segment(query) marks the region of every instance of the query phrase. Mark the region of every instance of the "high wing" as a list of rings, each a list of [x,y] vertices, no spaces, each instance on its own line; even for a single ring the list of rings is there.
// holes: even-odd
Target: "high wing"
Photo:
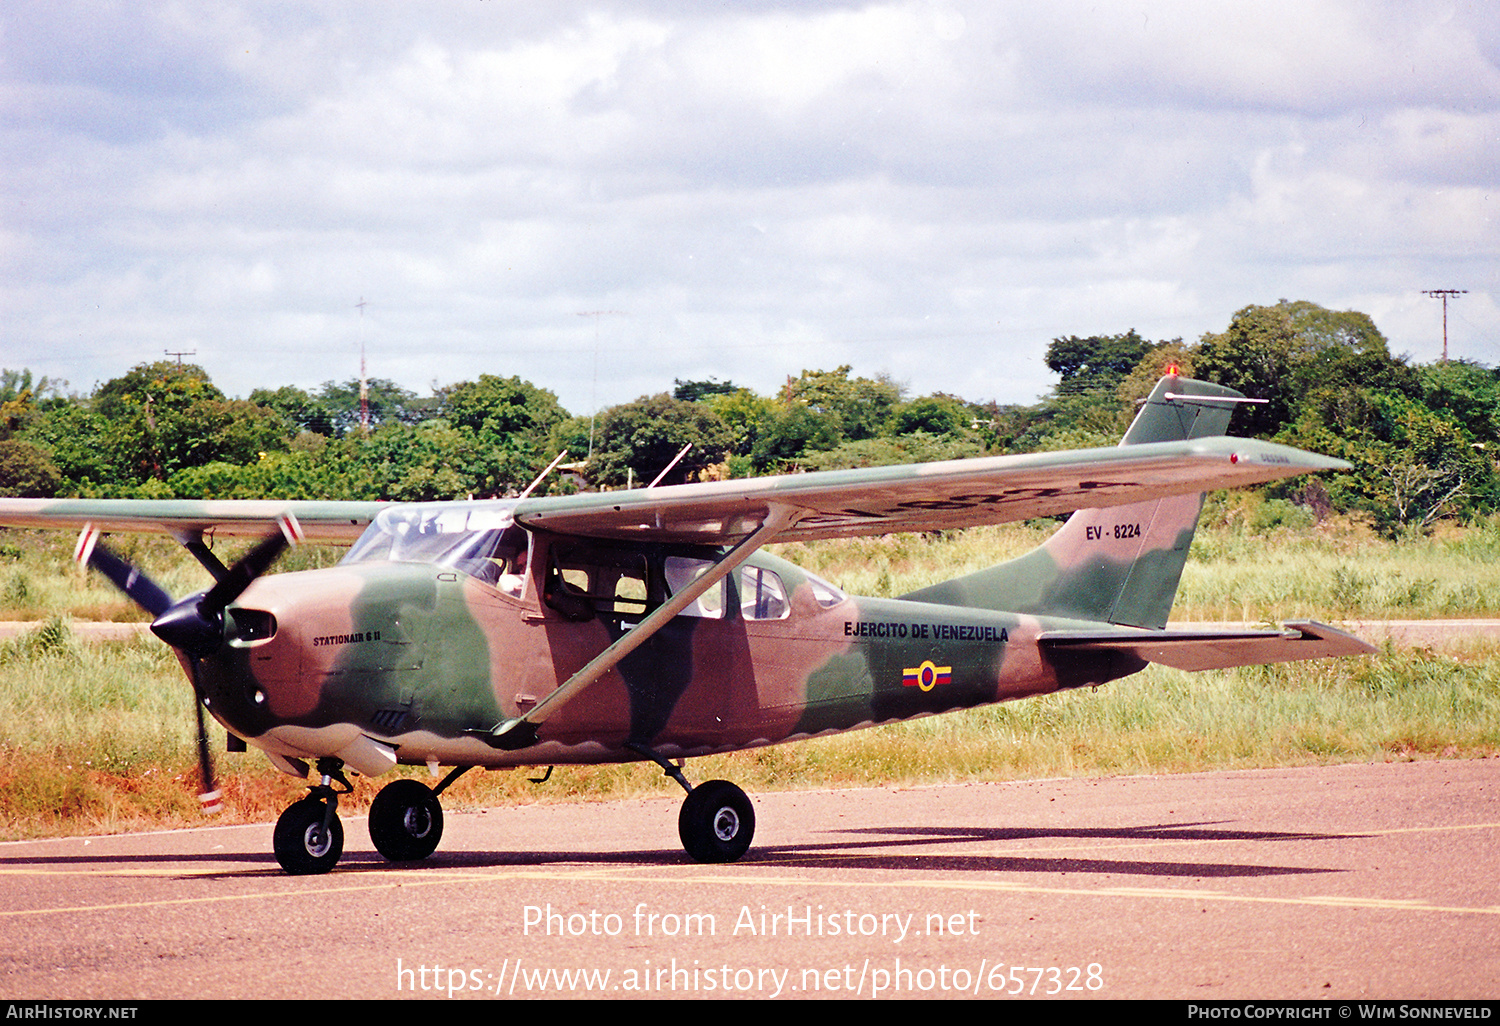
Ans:
[[[263,537],[278,530],[278,519],[289,513],[296,518],[306,539],[323,542],[353,542],[385,504],[373,502],[342,502],[259,500],[136,500],[74,499],[0,499],[0,526],[81,529],[89,525],[100,531],[164,532],[180,538],[210,536],[240,536]]]
[[[774,509],[790,522],[777,533],[777,542],[960,528],[1019,520],[1265,482],[1315,471],[1349,469],[1348,463],[1269,442],[1217,436],[1192,440],[802,474],[522,500],[514,509],[514,520],[529,528],[581,536],[713,544],[736,544],[764,525]]]
[[[514,520],[527,528],[588,537],[733,545],[756,533],[776,512],[778,542],[960,528],[1032,518],[1264,482],[1315,471],[1349,469],[1348,463],[1269,442],[1217,436],[1193,440],[812,473],[519,500],[514,506]],[[0,499],[0,526],[37,528],[92,527],[104,531],[165,532],[179,537],[266,535],[287,512],[295,517],[309,541],[353,542],[385,504],[374,502],[222,500]]]

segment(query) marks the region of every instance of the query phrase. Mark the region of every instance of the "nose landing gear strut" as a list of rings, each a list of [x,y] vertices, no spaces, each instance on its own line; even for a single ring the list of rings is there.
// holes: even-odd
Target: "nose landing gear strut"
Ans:
[[[343,773],[343,761],[336,758],[321,758],[317,764],[321,783],[309,787],[309,794],[286,809],[278,820],[273,836],[273,849],[278,861],[286,872],[293,875],[310,875],[330,872],[340,859],[343,848],[343,829],[336,815],[338,795],[351,793],[353,788]]]

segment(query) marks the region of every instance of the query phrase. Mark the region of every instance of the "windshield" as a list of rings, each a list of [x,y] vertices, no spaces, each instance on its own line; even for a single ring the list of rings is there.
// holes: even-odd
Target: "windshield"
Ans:
[[[512,522],[510,507],[466,505],[394,507],[381,511],[343,559],[343,563],[381,562],[417,562],[451,567],[477,577],[492,578],[524,558],[529,535]]]

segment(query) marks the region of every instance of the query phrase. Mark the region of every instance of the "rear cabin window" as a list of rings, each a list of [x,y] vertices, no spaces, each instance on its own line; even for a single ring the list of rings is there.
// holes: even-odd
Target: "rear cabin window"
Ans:
[[[840,604],[847,599],[847,595],[835,586],[811,574],[807,574],[807,580],[817,604],[823,608],[831,608]]]
[[[787,617],[791,611],[780,577],[771,571],[759,567],[745,566],[739,572],[739,586],[741,614],[745,620],[775,620]]]
[[[591,546],[554,546],[543,598],[549,606],[570,619],[587,620],[596,615],[641,616],[651,605],[648,565],[644,554],[638,551],[605,549]]]

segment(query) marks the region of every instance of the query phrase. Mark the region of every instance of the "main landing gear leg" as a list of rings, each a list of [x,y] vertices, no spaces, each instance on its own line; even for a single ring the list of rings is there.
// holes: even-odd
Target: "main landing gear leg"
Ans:
[[[473,767],[461,766],[452,770],[434,790],[419,781],[407,778],[395,780],[382,789],[371,804],[368,821],[372,841],[379,852],[387,859],[394,862],[416,861],[428,857],[436,848],[443,833],[443,816],[438,796],[461,775]]]
[[[755,826],[754,808],[743,791],[733,783],[722,780],[707,781],[695,787],[689,784],[679,768],[646,745],[632,742],[625,746],[653,760],[688,793],[679,812],[679,835],[685,851],[696,861],[703,863],[726,863],[735,861],[745,854],[752,842]]]
[[[341,857],[343,846],[343,830],[336,814],[338,795],[351,793],[353,789],[343,773],[343,762],[336,758],[321,758],[317,764],[321,783],[310,787],[308,796],[290,805],[277,821],[273,837],[273,848],[278,861],[286,872],[293,875],[321,874],[331,871]]]

